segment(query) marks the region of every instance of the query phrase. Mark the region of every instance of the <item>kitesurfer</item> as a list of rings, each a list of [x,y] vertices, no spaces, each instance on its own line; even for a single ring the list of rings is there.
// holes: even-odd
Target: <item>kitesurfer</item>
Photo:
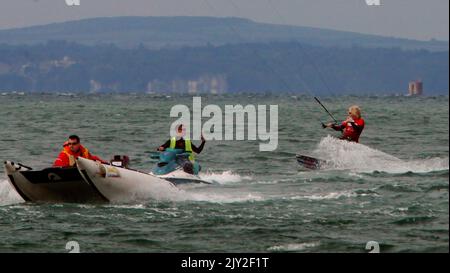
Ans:
[[[364,128],[365,124],[364,120],[361,116],[361,110],[359,106],[355,105],[348,108],[348,116],[345,121],[340,124],[330,123],[326,125],[327,128],[331,128],[337,131],[341,131],[343,135],[339,138],[346,140],[354,142],[359,142],[359,138]]]

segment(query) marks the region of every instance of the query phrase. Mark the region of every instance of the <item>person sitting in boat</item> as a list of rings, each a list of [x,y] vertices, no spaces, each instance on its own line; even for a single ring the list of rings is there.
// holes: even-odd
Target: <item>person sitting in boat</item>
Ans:
[[[201,137],[201,143],[199,147],[195,146],[190,139],[184,138],[186,134],[186,129],[183,124],[179,124],[176,129],[176,137],[173,137],[165,142],[165,143],[158,148],[159,151],[164,151],[168,148],[173,149],[180,149],[185,152],[190,154],[189,161],[183,162],[183,169],[188,173],[193,173],[194,166],[193,165],[195,158],[194,153],[199,154],[201,153],[206,142],[202,134]]]
[[[87,148],[81,145],[79,136],[74,135],[70,135],[68,141],[64,142],[63,148],[58,157],[55,161],[53,165],[55,167],[73,167],[76,163],[76,159],[80,156],[84,158],[92,160],[99,161],[103,163],[108,163],[103,160],[97,156],[92,155]]]
[[[340,124],[336,124],[332,123],[327,124],[326,127],[331,128],[337,131],[342,131],[342,135],[340,139],[356,142],[359,142],[359,138],[364,128],[365,124],[364,120],[361,116],[361,110],[359,106],[353,104],[348,110],[348,115],[347,119]]]

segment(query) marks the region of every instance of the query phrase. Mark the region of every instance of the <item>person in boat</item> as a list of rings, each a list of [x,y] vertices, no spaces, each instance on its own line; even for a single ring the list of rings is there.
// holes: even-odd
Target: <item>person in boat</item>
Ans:
[[[347,119],[340,124],[336,124],[332,123],[327,124],[326,127],[331,128],[337,131],[341,131],[343,135],[339,138],[345,140],[355,142],[359,142],[359,138],[364,128],[365,124],[364,120],[361,116],[361,110],[359,106],[353,104],[348,110],[348,115]]]
[[[199,147],[195,146],[190,139],[186,138],[185,139],[186,131],[185,125],[181,124],[176,127],[176,136],[168,140],[162,145],[158,149],[160,152],[164,151],[168,148],[175,149],[180,149],[187,153],[191,154],[190,155],[187,161],[183,162],[183,168],[185,172],[193,174],[195,158],[194,153],[199,155],[202,151],[206,141],[202,134],[201,137],[201,143]]]
[[[55,167],[73,167],[76,163],[76,159],[80,156],[84,158],[92,160],[99,161],[103,163],[108,163],[103,160],[97,156],[92,155],[87,148],[80,144],[80,138],[76,135],[70,135],[68,141],[64,142],[63,148],[53,165]]]

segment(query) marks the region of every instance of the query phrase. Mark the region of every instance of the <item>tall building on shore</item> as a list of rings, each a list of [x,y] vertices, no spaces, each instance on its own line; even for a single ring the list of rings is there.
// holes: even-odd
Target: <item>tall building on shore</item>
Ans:
[[[409,95],[412,96],[421,96],[423,93],[423,83],[421,80],[417,80],[415,81],[411,81],[409,84]]]

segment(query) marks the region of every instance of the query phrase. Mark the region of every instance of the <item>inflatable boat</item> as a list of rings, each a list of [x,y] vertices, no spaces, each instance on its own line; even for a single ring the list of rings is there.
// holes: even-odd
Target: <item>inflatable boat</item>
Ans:
[[[40,202],[69,203],[100,203],[108,201],[93,187],[82,178],[79,171],[76,167],[70,168],[46,168],[42,170],[35,170],[20,163],[15,163],[7,160],[4,164],[5,171],[10,184],[25,201]]]
[[[65,203],[102,203],[114,201],[130,201],[138,199],[166,199],[179,193],[177,186],[191,183],[200,184],[211,184],[208,182],[201,180],[198,174],[200,167],[197,163],[190,165],[185,163],[186,155],[179,151],[168,151],[158,155],[158,162],[155,168],[148,173],[128,168],[129,158],[126,156],[114,156],[109,165],[79,157],[76,162],[76,166],[67,168],[54,167],[36,170],[22,164],[8,161],[4,162],[5,171],[10,184],[25,201],[38,202]]]

